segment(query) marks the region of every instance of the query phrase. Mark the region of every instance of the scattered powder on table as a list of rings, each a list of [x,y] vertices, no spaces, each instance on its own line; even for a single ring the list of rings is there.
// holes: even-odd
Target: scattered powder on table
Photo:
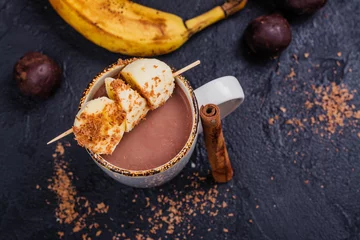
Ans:
[[[110,208],[103,203],[98,203],[94,208],[86,198],[78,195],[75,188],[72,183],[73,177],[73,173],[68,168],[68,161],[64,160],[64,155],[65,151],[64,146],[59,142],[53,155],[54,163],[54,175],[49,181],[48,189],[54,192],[57,196],[58,204],[55,210],[55,214],[57,221],[61,224],[71,225],[72,229],[72,232],[85,232],[82,239],[91,240],[91,235],[98,236],[101,234],[101,230],[92,231],[92,228],[97,229],[101,226],[95,222],[94,223],[92,217],[99,213],[107,213]],[[59,239],[64,236],[64,232],[58,232]],[[67,144],[65,145],[69,146],[71,145]]]
[[[139,199],[137,194],[134,195],[134,199],[129,201],[129,206],[138,200],[144,201],[144,207],[137,209],[139,213],[135,220],[130,221],[120,224],[117,229],[111,228],[105,224],[101,225],[95,221],[95,215],[100,214],[107,214],[110,207],[101,202],[96,204],[92,203],[86,198],[78,194],[73,183],[74,178],[73,173],[69,170],[68,163],[64,158],[65,150],[62,144],[58,143],[53,157],[54,161],[54,175],[49,181],[48,188],[56,194],[58,202],[55,213],[58,222],[63,225],[70,226],[72,232],[62,231],[57,232],[59,238],[66,239],[67,235],[79,234],[79,239],[86,240],[101,238],[101,234],[106,230],[114,234],[112,240],[127,239],[132,239],[145,240],[158,239],[159,235],[169,239],[188,239],[194,238],[194,232],[196,229],[193,219],[202,216],[210,222],[218,216],[225,218],[231,218],[236,215],[228,210],[229,204],[235,202],[236,196],[230,193],[230,189],[219,191],[217,185],[209,185],[206,180],[206,176],[202,176],[198,173],[188,176],[181,175],[180,177],[185,178],[189,183],[180,190],[172,189],[165,193],[161,189],[156,197]],[[131,227],[131,237],[120,230],[126,227]],[[223,228],[223,232],[229,232],[228,228]],[[196,236],[196,238],[202,238],[202,236]],[[114,219],[109,219],[114,223]],[[230,201],[226,200],[230,197]]]
[[[332,82],[331,86],[323,87],[322,86],[318,87],[312,86],[312,88],[317,96],[313,102],[307,102],[306,105],[309,110],[315,106],[320,106],[324,112],[324,114],[318,116],[318,122],[315,118],[314,124],[318,124],[321,122],[325,122],[326,125],[325,130],[331,133],[335,133],[338,128],[344,126],[346,121],[351,125],[357,122],[360,117],[360,110],[356,110],[356,106],[349,103],[354,98],[354,94],[357,90],[349,91],[344,84],[338,85]]]
[[[210,219],[209,224],[211,220],[216,218],[216,216],[221,216],[221,218],[229,218],[234,217],[234,213],[229,213],[225,211],[229,204],[225,201],[229,194],[227,189],[227,193],[221,193],[218,189],[217,184],[207,189],[203,188],[201,183],[205,183],[206,177],[201,177],[197,172],[186,178],[191,181],[189,185],[185,185],[184,189],[181,191],[174,190],[171,194],[159,194],[157,197],[157,201],[151,203],[149,198],[146,198],[146,208],[138,211],[143,213],[150,210],[150,217],[144,219],[140,213],[138,217],[140,222],[146,221],[148,226],[146,229],[140,229],[135,227],[136,239],[145,239],[143,240],[157,239],[159,235],[164,236],[169,239],[190,239],[194,238],[194,232],[196,229],[193,219],[203,215],[205,219]],[[118,240],[123,239],[125,233],[117,233],[113,238],[113,240]],[[225,227],[224,232],[229,232]],[[130,223],[137,225],[137,222]],[[234,195],[231,198],[236,199]],[[168,196],[172,194],[172,198]],[[221,201],[217,200],[221,197]],[[210,227],[207,231],[211,231]]]
[[[294,132],[298,133],[298,132],[307,128],[311,128],[316,134],[320,134],[320,136],[330,136],[335,133],[342,133],[345,126],[350,126],[357,127],[360,117],[360,111],[352,102],[354,95],[357,91],[355,90],[349,90],[345,84],[336,85],[333,81],[329,86],[319,86],[311,85],[311,92],[305,92],[308,100],[304,103],[304,108],[306,112],[306,116],[302,119],[296,118],[285,119],[285,124],[292,125],[295,127]],[[278,114],[274,118],[269,118],[269,124],[273,125],[275,121],[279,119]],[[287,135],[292,135],[292,130]]]

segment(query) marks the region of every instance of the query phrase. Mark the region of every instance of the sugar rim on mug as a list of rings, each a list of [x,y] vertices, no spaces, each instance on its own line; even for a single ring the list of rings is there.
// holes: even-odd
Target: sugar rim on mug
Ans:
[[[175,78],[181,81],[187,90],[191,97],[192,103],[194,109],[192,130],[188,139],[184,146],[177,155],[163,165],[151,169],[141,170],[131,170],[122,168],[114,165],[110,163],[98,154],[96,154],[87,149],[86,150],[93,159],[97,161],[100,165],[111,171],[127,176],[134,177],[142,177],[154,175],[163,172],[172,167],[180,161],[188,152],[192,146],[197,135],[198,129],[199,113],[197,100],[194,91],[189,82],[182,76],[180,75]],[[79,105],[80,110],[87,96],[90,92],[95,83],[105,74],[113,70],[117,67],[126,65],[119,63],[113,63],[104,69],[102,72],[98,73],[88,85],[84,92]],[[137,59],[136,58],[132,59],[128,59],[127,64]]]

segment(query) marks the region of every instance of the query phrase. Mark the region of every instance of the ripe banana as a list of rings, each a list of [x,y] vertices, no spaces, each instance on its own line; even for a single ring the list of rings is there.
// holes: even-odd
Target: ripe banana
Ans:
[[[126,0],[49,0],[53,7],[64,20],[89,40],[98,45],[113,52],[117,52],[126,55],[147,57],[160,55],[172,52],[184,44],[191,36],[212,24],[229,16],[237,12],[245,7],[247,0],[229,0],[222,5],[218,6],[203,14],[186,21],[176,15],[160,11]]]

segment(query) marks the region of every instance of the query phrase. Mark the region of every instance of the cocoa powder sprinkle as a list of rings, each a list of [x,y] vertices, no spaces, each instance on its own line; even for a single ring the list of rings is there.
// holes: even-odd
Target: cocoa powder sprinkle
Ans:
[[[337,84],[333,82],[329,85],[325,86],[319,86],[311,85],[311,92],[305,92],[308,99],[305,101],[304,106],[306,117],[301,119],[297,118],[284,119],[285,124],[293,125],[295,134],[308,128],[312,129],[315,134],[318,134],[323,137],[327,136],[329,137],[333,134],[338,133],[342,133],[345,126],[357,127],[360,116],[360,111],[352,102],[357,91],[355,90],[349,90],[345,84]],[[274,116],[268,120],[270,126],[276,123]],[[289,137],[292,133],[291,131],[288,133]]]
[[[64,159],[65,150],[63,144],[59,142],[56,147],[55,154],[53,154],[54,166],[54,175],[47,181],[49,182],[48,189],[55,193],[57,198],[57,206],[55,210],[55,215],[56,219],[61,225],[63,224],[71,226],[74,233],[87,231],[86,225],[99,227],[98,223],[92,223],[93,219],[89,217],[94,216],[97,212],[100,213],[107,212],[109,207],[102,203],[97,204],[96,208],[91,207],[92,204],[84,196],[79,196],[72,182],[74,181],[73,173],[69,169],[69,165],[68,161]],[[82,233],[82,239],[91,239],[91,231],[86,233]],[[58,232],[59,239],[63,237],[66,239],[64,232]],[[101,234],[101,229],[94,234],[97,236]],[[68,143],[64,146],[71,146]],[[95,212],[91,210],[95,208]],[[93,227],[89,227],[90,231]]]
[[[118,224],[118,230],[125,229],[130,226],[134,230],[129,237],[123,232],[117,232],[107,225],[100,224],[95,221],[97,215],[101,214],[106,216],[109,210],[109,206],[102,202],[96,203],[78,193],[74,184],[76,178],[69,165],[69,161],[65,159],[65,149],[61,143],[58,143],[54,156],[54,175],[49,181],[48,188],[56,194],[57,200],[57,205],[55,211],[55,215],[59,224],[68,226],[72,230],[58,233],[59,238],[65,239],[71,235],[76,236],[80,239],[101,239],[105,237],[104,231],[113,235],[112,240],[129,239],[158,239],[157,234],[166,234],[164,239],[186,239],[199,238],[195,234],[196,226],[193,225],[193,218],[203,216],[214,217],[218,215],[232,217],[235,215],[227,211],[229,205],[236,201],[236,196],[230,193],[231,189],[218,189],[217,185],[208,186],[207,183],[208,178],[197,173],[187,176],[181,175],[190,183],[180,190],[175,189],[164,192],[161,188],[155,197],[146,197],[141,198],[139,194],[134,194],[134,200],[138,199],[139,204],[144,204],[138,215],[123,224]],[[224,227],[223,232],[227,233],[228,229]],[[110,218],[108,219],[114,223],[114,219]],[[147,217],[143,217],[145,213]],[[212,231],[210,227],[208,231]]]

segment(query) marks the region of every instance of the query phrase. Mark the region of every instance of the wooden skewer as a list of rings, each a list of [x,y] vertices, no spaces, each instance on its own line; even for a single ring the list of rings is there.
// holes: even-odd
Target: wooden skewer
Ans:
[[[68,135],[72,133],[73,133],[73,129],[71,129],[73,128],[69,129],[63,133],[53,139],[46,144],[48,145]]]
[[[194,62],[181,69],[174,73],[173,72],[173,77],[175,77],[191,69],[200,64],[200,60],[198,60]],[[71,128],[56,137],[48,142],[47,145],[48,145],[64,137],[73,133],[73,129]]]
[[[173,72],[173,77],[175,77],[193,68],[201,63],[200,60],[198,60],[194,62],[181,69],[174,73]]]

